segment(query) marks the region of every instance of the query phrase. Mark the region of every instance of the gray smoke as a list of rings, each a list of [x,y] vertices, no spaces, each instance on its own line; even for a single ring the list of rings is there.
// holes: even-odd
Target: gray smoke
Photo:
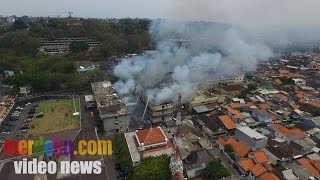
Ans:
[[[119,79],[115,86],[119,93],[128,97],[143,95],[147,96],[152,102],[159,103],[167,101],[173,101],[177,99],[178,93],[182,93],[183,101],[188,100],[203,81],[216,80],[222,76],[230,76],[242,72],[255,70],[257,63],[264,61],[273,56],[273,52],[269,44],[286,45],[290,38],[287,32],[287,28],[281,27],[276,22],[274,26],[266,25],[257,27],[253,26],[256,20],[249,19],[253,24],[240,25],[205,23],[207,22],[194,22],[188,21],[191,17],[201,19],[208,19],[219,16],[232,20],[242,17],[236,17],[226,9],[226,13],[220,11],[214,12],[209,8],[212,2],[207,0],[194,1],[190,0],[185,1],[176,1],[177,5],[174,11],[175,20],[154,20],[150,28],[150,34],[153,40],[156,44],[156,52],[151,55],[143,55],[126,60],[115,67],[114,73]]]

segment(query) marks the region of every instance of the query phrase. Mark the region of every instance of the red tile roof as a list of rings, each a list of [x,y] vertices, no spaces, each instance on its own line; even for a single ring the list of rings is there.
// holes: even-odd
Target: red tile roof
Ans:
[[[320,108],[320,103],[313,101],[309,101],[308,104],[317,108]]]
[[[267,172],[267,170],[263,165],[259,164],[256,165],[250,168],[250,170],[253,174],[256,178],[257,177],[266,172]]]
[[[254,161],[250,158],[242,158],[239,160],[241,165],[246,172],[248,172],[250,169],[251,168],[255,165]]]
[[[245,144],[239,141],[238,141],[232,137],[231,137],[226,141],[225,141],[221,138],[218,139],[217,143],[223,145],[223,146],[227,144],[231,144],[233,148],[233,149],[239,156],[244,157],[247,153],[248,155],[249,149],[249,147]]]
[[[260,109],[269,109],[269,105],[265,103],[262,103],[258,105]]]
[[[262,163],[267,162],[269,161],[267,156],[266,155],[263,151],[255,151],[248,153],[251,154],[255,159],[258,164]]]
[[[317,161],[313,163],[314,167],[319,171],[320,171],[320,161]]]
[[[281,179],[277,177],[274,173],[270,172],[266,172],[264,173],[260,176],[261,180],[279,180]]]
[[[140,130],[136,133],[138,138],[140,142],[140,143],[144,143],[144,145],[149,145],[164,142],[166,141],[166,137],[162,131],[160,127],[154,127],[156,128],[151,128]]]
[[[297,128],[293,129],[288,129],[285,127],[279,124],[273,124],[275,125],[271,125],[271,128],[287,137],[294,135],[296,135],[301,138],[305,138],[306,136],[303,131]]]
[[[228,130],[235,129],[236,127],[236,126],[233,121],[228,117],[230,116],[224,115],[220,116],[217,117],[220,119],[220,120]]]
[[[278,93],[273,96],[280,99],[287,99],[287,96],[284,95],[280,93]]]
[[[224,106],[225,109],[228,109],[226,110],[233,114],[239,114],[239,111],[236,110],[228,106]]]
[[[282,83],[283,82],[279,79],[275,79],[275,83],[278,85],[281,85]]]
[[[230,106],[231,108],[235,109],[240,107],[240,103],[231,103]]]
[[[311,164],[310,160],[305,158],[300,158],[302,159],[297,160],[301,165],[302,166],[304,167],[311,173],[315,176],[319,175],[319,171]]]

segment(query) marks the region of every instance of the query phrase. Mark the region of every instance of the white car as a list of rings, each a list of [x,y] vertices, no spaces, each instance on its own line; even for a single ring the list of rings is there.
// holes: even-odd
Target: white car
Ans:
[[[4,131],[2,132],[0,133],[2,134],[9,135],[11,133],[9,132]]]
[[[33,103],[29,102],[24,105],[26,106],[31,105]]]

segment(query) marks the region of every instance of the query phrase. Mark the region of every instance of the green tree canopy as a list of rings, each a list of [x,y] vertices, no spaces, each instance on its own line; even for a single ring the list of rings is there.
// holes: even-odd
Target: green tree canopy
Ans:
[[[162,180],[171,179],[171,173],[169,168],[170,158],[166,156],[160,156],[158,157],[149,157],[143,158],[139,165],[134,168],[132,179],[135,180]]]
[[[231,174],[227,168],[220,162],[216,160],[212,161],[211,161],[208,166],[208,169],[210,173],[210,179],[215,180],[221,179],[221,178],[230,176]]]
[[[74,41],[70,43],[69,46],[70,51],[76,53],[84,51],[88,49],[89,48],[88,44],[84,41]]]

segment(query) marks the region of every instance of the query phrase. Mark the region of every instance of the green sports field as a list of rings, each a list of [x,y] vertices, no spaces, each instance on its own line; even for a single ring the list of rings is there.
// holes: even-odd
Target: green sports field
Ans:
[[[78,98],[73,99],[68,99],[50,100],[42,101],[38,103],[38,107],[35,113],[43,112],[44,116],[40,118],[33,118],[32,123],[34,126],[34,128],[28,130],[27,136],[38,136],[44,134],[61,131],[69,129],[80,128],[80,117],[73,115],[74,111],[79,112],[80,102]]]

